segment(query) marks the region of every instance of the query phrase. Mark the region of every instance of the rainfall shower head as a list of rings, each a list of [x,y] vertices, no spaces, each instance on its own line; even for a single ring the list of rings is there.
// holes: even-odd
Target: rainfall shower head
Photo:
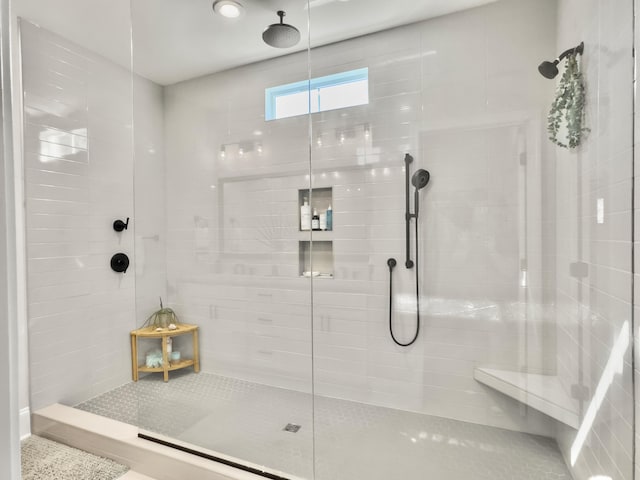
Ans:
[[[557,58],[553,62],[548,61],[544,61],[538,66],[538,70],[545,78],[549,79],[553,79],[558,75],[559,71],[556,65],[566,57],[572,54],[575,55],[579,54],[583,54],[584,50],[584,43],[582,41],[578,46],[569,49],[565,51]]]
[[[280,18],[280,23],[270,24],[264,31],[262,35],[263,41],[270,46],[278,48],[287,48],[296,45],[300,39],[300,33],[298,29],[291,25],[283,23],[283,19],[286,14],[281,10],[276,13]]]
[[[414,187],[418,190],[424,188],[428,184],[430,177],[429,172],[423,169],[419,169],[413,174],[411,182]]]

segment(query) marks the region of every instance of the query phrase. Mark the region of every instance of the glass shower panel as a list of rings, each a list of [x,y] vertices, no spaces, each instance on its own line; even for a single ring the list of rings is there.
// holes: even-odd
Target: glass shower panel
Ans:
[[[477,0],[375,2],[368,0],[251,1],[181,2],[166,0],[80,0],[13,0],[11,6],[19,38],[24,182],[30,389],[32,411],[58,402],[139,426],[143,438],[172,444],[269,478],[339,479],[532,479],[631,480],[634,468],[633,309],[633,1]],[[559,76],[552,81],[538,74],[537,65],[585,42],[577,59],[585,89],[584,133],[579,147],[568,149],[549,142],[546,119],[568,62],[558,60]],[[282,49],[264,44],[261,33],[281,18],[299,29],[299,43]],[[112,271],[114,253],[131,260],[126,274]],[[231,19],[220,15],[234,5],[239,8]]]
[[[388,259],[395,258],[394,281],[396,311],[409,309],[414,299],[413,276],[404,273],[405,254],[404,219],[405,193],[405,154],[412,154],[416,160],[410,167],[412,173],[418,160],[418,127],[420,118],[421,46],[419,30],[413,25],[371,34],[319,47],[331,19],[321,6],[312,7],[312,25],[311,78],[317,78],[362,69],[367,69],[366,104],[312,114],[312,191],[325,189],[331,192],[332,230],[313,232],[313,239],[326,242],[332,247],[316,255],[318,263],[327,255],[333,274],[331,278],[313,277],[315,428],[315,479],[380,478],[431,478],[430,470],[406,468],[403,461],[408,432],[398,429],[406,420],[400,417],[406,412],[419,410],[422,394],[418,379],[424,376],[421,341],[404,353],[391,340],[388,321]],[[365,3],[349,3],[349,21],[358,26],[378,23],[377,13],[368,12]],[[394,317],[394,334],[403,342],[410,341],[415,332],[414,314]],[[412,446],[416,461],[424,454]],[[318,205],[320,216],[329,206]]]
[[[108,12],[98,0],[55,2],[32,0],[12,1],[11,10],[19,38],[19,61],[15,66],[21,81],[14,84],[14,88],[23,88],[15,107],[22,108],[22,142],[24,181],[29,351],[30,407],[32,412],[55,403],[83,407],[92,399],[117,388],[130,380],[129,331],[135,328],[134,276],[115,273],[110,267],[110,259],[117,251],[133,256],[133,236],[115,233],[113,220],[133,215],[133,165],[131,60],[129,6],[127,1],[110,1]],[[127,412],[134,423],[137,410],[134,405]]]
[[[278,21],[277,10],[264,2],[246,2],[238,19],[223,18],[208,4],[150,0],[131,1],[133,29],[135,141],[136,145],[136,253],[137,317],[139,325],[160,307],[158,297],[175,312],[180,323],[198,326],[200,373],[191,365],[168,372],[168,383],[160,373],[146,373],[138,382],[140,426],[144,433],[255,469],[285,476],[312,478],[311,281],[303,272],[304,259],[309,249],[310,232],[301,229],[301,200],[311,197],[307,113],[266,121],[265,90],[302,81],[305,99],[308,74],[308,9],[299,1],[286,9],[286,22],[299,28],[302,40],[294,47],[280,51],[261,42],[263,28]],[[171,349],[180,359],[168,361],[177,368],[196,356],[190,335],[173,337]],[[138,361],[148,371],[146,362],[162,356],[159,339],[142,341]]]
[[[311,3],[311,79],[368,68],[368,104],[312,114],[312,191],[329,191],[334,228],[313,233],[314,240],[328,245],[311,258],[331,267],[332,277],[313,279],[315,479],[460,478],[632,478],[632,406],[630,347],[631,289],[631,133],[627,125],[632,104],[631,1],[619,13],[605,3],[585,10],[568,1],[504,0],[437,12],[429,2],[411,2],[412,23],[368,30],[363,25],[380,25],[385,12],[355,0],[343,5],[342,15],[362,36],[323,46],[335,20],[325,5]],[[547,140],[547,116],[557,85],[537,73],[538,64],[581,42],[588,44],[581,61],[588,94],[587,120],[591,132],[580,148],[568,152]],[[616,73],[598,65],[602,48]],[[613,148],[611,124],[625,124]],[[422,172],[429,171],[428,185],[416,190]],[[617,36],[612,25],[622,26]]]

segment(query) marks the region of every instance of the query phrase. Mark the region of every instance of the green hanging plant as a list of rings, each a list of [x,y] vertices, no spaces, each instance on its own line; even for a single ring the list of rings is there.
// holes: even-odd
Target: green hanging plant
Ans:
[[[151,314],[147,319],[141,328],[148,326],[154,328],[166,328],[173,324],[173,325],[177,325],[179,322],[178,318],[174,311],[170,308],[163,307],[162,300],[160,296],[160,309]]]
[[[548,116],[548,125],[549,139],[555,144],[564,148],[574,148],[580,145],[584,134],[590,131],[588,128],[584,127],[585,89],[583,77],[579,67],[576,53],[568,55],[566,67],[557,89],[556,96]],[[566,140],[557,138],[563,122],[566,126]]]

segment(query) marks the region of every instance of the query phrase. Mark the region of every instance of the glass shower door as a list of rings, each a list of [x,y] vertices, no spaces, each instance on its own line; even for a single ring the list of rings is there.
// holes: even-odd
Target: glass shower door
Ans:
[[[505,0],[434,12],[432,2],[411,2],[412,24],[388,24],[386,29],[323,46],[336,20],[326,6],[312,4],[311,79],[366,69],[368,103],[341,109],[328,108],[312,115],[312,187],[332,192],[333,230],[321,233],[334,277],[314,280],[315,479],[460,478],[568,478],[592,479],[632,478],[633,444],[630,330],[631,326],[631,150],[630,109],[632,104],[631,1],[618,10],[602,1],[585,9],[569,1]],[[547,138],[547,116],[557,85],[539,74],[536,66],[583,41],[587,47],[580,59],[587,91],[587,120],[591,132],[580,147],[570,151],[553,145]],[[351,1],[342,6],[341,16],[356,32],[390,19],[403,8],[398,4],[373,10],[368,2]],[[418,189],[422,168],[431,174],[427,185]]]
[[[286,21],[300,29],[300,43],[283,51],[263,43],[260,34],[267,25],[278,22],[277,10],[264,3],[245,4],[238,18],[225,18],[212,4],[136,0],[131,2],[133,19],[134,99],[136,154],[136,272],[138,320],[140,324],[163,303],[174,310],[180,322],[198,326],[200,373],[189,367],[169,372],[168,383],[157,373],[149,373],[138,381],[140,426],[145,435],[175,443],[248,468],[287,477],[312,478],[311,279],[303,274],[304,257],[311,233],[301,228],[300,200],[309,196],[308,114],[270,121],[265,103],[265,90],[308,79],[308,11],[302,1],[286,9]],[[174,337],[170,348],[183,359],[194,358],[189,337]],[[149,355],[161,357],[158,339],[141,347],[139,363],[144,364]],[[295,110],[300,101],[287,104]]]
[[[634,171],[633,110],[634,96],[633,3],[602,0],[452,0],[448,2],[348,0],[179,2],[172,0],[120,0],[112,2],[21,0],[11,2],[20,43],[31,410],[60,402],[139,426],[144,438],[167,443],[270,478],[330,480],[422,478],[627,480],[634,477],[635,406],[633,345]],[[582,144],[569,150],[548,140],[548,113],[557,94],[581,92],[585,87]],[[574,52],[580,72],[568,89],[559,89],[568,58],[557,59],[558,77],[544,78],[536,67],[566,51]],[[110,260],[118,252],[132,261],[125,275],[111,271]],[[137,351],[130,355],[130,331],[139,329]],[[128,229],[114,232],[114,221],[129,217]],[[281,35],[261,36],[269,24]]]
[[[135,280],[133,275],[117,274],[110,269],[110,260],[115,253],[133,254],[133,236],[119,234],[113,230],[113,220],[130,216],[133,209],[133,165],[131,61],[129,5],[126,1],[112,1],[109,10],[99,17],[87,13],[101,10],[103,2],[89,1],[50,2],[37,0],[11,1],[11,21],[16,34],[13,85],[16,110],[22,123],[14,126],[21,139],[17,146],[22,152],[22,161],[15,164],[22,169],[24,184],[19,187],[19,195],[24,198],[24,233],[25,251],[27,319],[30,354],[23,359],[29,374],[29,408],[34,412],[55,403],[71,406],[84,405],[90,400],[119,387],[130,380],[130,355],[128,334],[135,326]],[[125,409],[128,420],[135,421],[137,408]]]

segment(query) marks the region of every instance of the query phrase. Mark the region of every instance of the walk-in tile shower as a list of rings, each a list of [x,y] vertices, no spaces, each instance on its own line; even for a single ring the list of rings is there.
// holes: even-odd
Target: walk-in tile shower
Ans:
[[[558,0],[224,0],[13,0],[24,175],[30,392],[31,411],[57,402],[138,426],[143,437],[173,443],[270,478],[333,480],[522,479],[632,480],[634,474],[633,309],[633,2]],[[132,360],[130,331],[140,328],[161,304],[174,311],[178,322],[197,326],[198,337],[175,335],[164,353],[159,338],[140,338]],[[148,371],[132,382],[132,361]],[[568,149],[549,140],[553,136],[574,143]],[[167,382],[156,370],[171,364]],[[198,355],[200,372],[188,362]]]

